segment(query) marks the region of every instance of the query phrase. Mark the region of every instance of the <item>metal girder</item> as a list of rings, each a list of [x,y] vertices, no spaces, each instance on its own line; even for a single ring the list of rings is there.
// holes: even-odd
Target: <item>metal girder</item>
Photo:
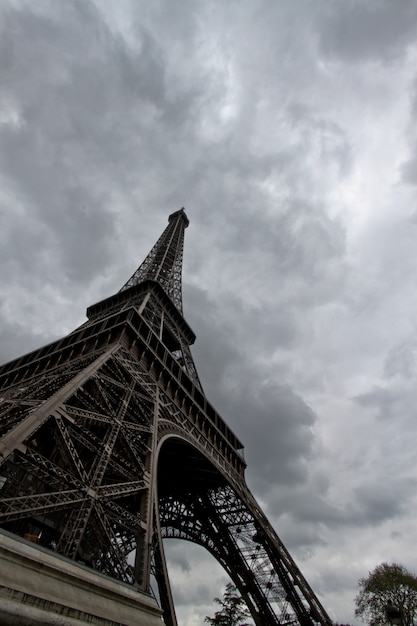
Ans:
[[[24,517],[29,514],[33,516],[48,512],[54,512],[60,509],[72,507],[77,504],[84,501],[85,496],[77,490],[67,490],[65,491],[54,492],[29,496],[22,496],[7,498],[3,498],[0,503],[0,520],[3,522],[9,522]]]
[[[106,544],[106,558],[107,560],[111,559],[113,563],[113,576],[115,572],[119,579],[129,583],[133,583],[133,573],[132,568],[127,561],[125,551],[121,549],[121,545],[123,545],[123,536],[121,535],[117,536],[114,530],[114,524],[110,523],[103,507],[97,502],[95,505],[95,510],[103,530],[107,539]],[[109,566],[107,562],[106,567]]]
[[[139,493],[145,489],[149,488],[149,480],[141,480],[139,481],[135,481],[125,482],[109,485],[102,485],[97,488],[97,497],[101,499],[112,498],[114,499],[121,498],[127,495],[135,494]]]

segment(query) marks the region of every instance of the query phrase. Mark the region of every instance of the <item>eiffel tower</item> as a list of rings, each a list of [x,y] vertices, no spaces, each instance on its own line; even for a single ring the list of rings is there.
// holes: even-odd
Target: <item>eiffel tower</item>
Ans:
[[[206,399],[190,350],[196,336],[183,317],[181,276],[185,227],[190,223],[183,208],[171,214],[166,229],[138,269],[117,294],[87,308],[88,321],[63,338],[0,367],[1,409],[0,438],[0,526],[7,532],[30,540],[43,548],[124,583],[141,592],[150,594],[155,583],[165,626],[177,626],[162,539],[184,539],[205,547],[222,566],[243,596],[256,626],[331,624],[330,619],[246,485],[242,443]]]

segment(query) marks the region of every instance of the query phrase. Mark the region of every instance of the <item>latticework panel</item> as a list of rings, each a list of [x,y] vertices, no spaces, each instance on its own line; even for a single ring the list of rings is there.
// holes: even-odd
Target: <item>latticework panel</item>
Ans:
[[[162,342],[168,349],[173,357],[190,378],[197,387],[202,391],[202,387],[194,362],[189,345],[186,340],[182,335],[179,329],[166,313],[161,308],[161,306],[152,293],[149,299],[141,314],[143,318],[156,334],[160,337]]]
[[[84,369],[97,357],[97,353],[86,357],[80,358],[68,363],[63,364],[48,372],[33,376],[28,379],[21,380],[13,386],[1,392],[0,399],[0,437],[3,437],[6,433],[14,428],[31,412],[61,389],[77,375],[80,371]]]
[[[147,513],[144,509],[150,484],[149,459],[153,427],[155,384],[137,367],[135,371],[125,368],[122,349],[111,354],[63,399],[55,402],[54,411],[42,413],[42,403],[31,413],[32,405],[22,401],[18,420],[34,423],[27,436],[19,441],[15,438],[13,450],[0,466],[2,481],[0,508],[0,523],[3,528],[26,537],[67,557],[81,561],[104,573],[130,583],[143,576],[129,564],[128,555],[137,547],[137,538],[146,531]],[[67,365],[67,375],[61,380],[59,371],[46,377],[48,384],[33,391],[33,397],[39,400],[47,386],[52,395],[46,404],[60,395],[73,371]],[[10,399],[6,402],[7,416],[11,412]],[[13,398],[13,410],[18,406],[17,394]]]
[[[183,209],[174,213],[170,216],[168,225],[158,240],[141,265],[122,288],[121,291],[138,284],[148,279],[158,282],[163,288],[179,311],[182,312],[182,282],[181,278],[184,240],[184,230],[188,225],[188,220]]]

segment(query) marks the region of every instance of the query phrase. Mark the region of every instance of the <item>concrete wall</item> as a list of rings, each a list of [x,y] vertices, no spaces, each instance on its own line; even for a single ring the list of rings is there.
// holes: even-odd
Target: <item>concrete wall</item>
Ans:
[[[0,531],[0,626],[80,626],[84,625],[115,626],[162,626],[161,613],[154,598],[78,564],[41,548],[35,544],[16,537],[4,531]]]

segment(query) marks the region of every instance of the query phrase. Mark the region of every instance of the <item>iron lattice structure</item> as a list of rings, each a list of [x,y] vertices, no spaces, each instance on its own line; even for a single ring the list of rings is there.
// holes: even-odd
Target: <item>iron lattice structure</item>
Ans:
[[[119,292],[87,309],[88,321],[65,337],[0,368],[1,401],[0,444],[0,527],[148,593],[152,574],[156,579],[165,625],[177,625],[163,547],[163,538],[175,537],[203,545],[223,566],[245,599],[256,626],[284,624],[329,626],[332,622],[246,486],[242,444],[205,397],[189,348],[196,338],[182,315],[181,276],[184,232],[189,222],[183,209],[170,215],[168,226],[139,269]]]

